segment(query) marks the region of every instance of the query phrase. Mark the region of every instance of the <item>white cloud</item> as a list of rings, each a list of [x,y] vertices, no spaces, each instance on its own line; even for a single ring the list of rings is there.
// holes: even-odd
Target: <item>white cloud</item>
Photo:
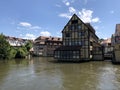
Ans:
[[[93,11],[92,10],[82,9],[83,10],[79,11],[79,14],[78,14],[81,19],[85,22],[92,23],[90,22],[95,23],[100,21],[101,20],[97,17],[93,18]]]
[[[93,11],[84,9],[81,10],[83,11],[79,11],[79,15],[81,19],[85,22],[91,22],[92,21],[92,17]]]
[[[31,23],[25,22],[20,22],[18,25],[20,26],[16,28],[22,29],[31,30],[36,30],[41,29],[41,27],[32,25]]]
[[[69,20],[72,16],[72,14],[76,13],[76,11],[74,7],[69,7],[69,13],[62,13],[58,15],[61,17],[69,18]]]
[[[32,25],[30,23],[26,22],[20,22],[19,25],[25,27],[31,27]]]
[[[71,4],[68,2],[66,2],[66,6],[69,6]]]
[[[35,35],[28,33],[27,33],[24,38],[27,39],[31,39],[33,40],[37,37]]]
[[[62,13],[58,15],[61,17],[69,18],[69,20],[72,16],[68,13]]]
[[[99,27],[98,26],[94,26],[94,28],[96,31]]]
[[[67,6],[71,5],[69,4],[71,3],[67,0],[63,0],[63,3]]]
[[[74,13],[76,13],[76,11],[74,7],[69,7],[69,12],[73,14]]]
[[[75,12],[81,20],[86,23],[86,22],[89,23],[93,23],[100,22],[100,19],[97,17],[93,18],[93,11],[92,10],[82,9],[81,11],[77,10],[73,7],[69,7],[68,13],[62,13],[58,15],[61,17],[69,18],[70,19]]]
[[[58,4],[54,5],[57,7],[61,7],[62,6]]]
[[[43,31],[39,33],[41,34],[39,35],[44,36],[51,36],[51,33],[47,31]]]
[[[96,23],[94,22],[99,22],[100,21],[98,17],[94,18],[93,17],[92,22]]]
[[[30,29],[41,29],[41,27],[37,26],[34,26],[30,27]]]
[[[22,34],[18,35],[22,37],[24,35]]]

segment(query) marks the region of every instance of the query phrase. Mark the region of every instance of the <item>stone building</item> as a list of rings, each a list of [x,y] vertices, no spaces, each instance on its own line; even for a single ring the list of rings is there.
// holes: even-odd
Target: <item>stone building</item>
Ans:
[[[116,24],[116,27],[114,36],[112,36],[111,41],[112,39],[112,44],[114,48],[114,53],[113,54],[114,58],[112,62],[115,63],[120,63],[120,24]]]
[[[39,56],[53,56],[54,52],[55,49],[62,45],[62,39],[57,37],[50,37],[52,36],[48,37],[44,36],[39,36],[39,37],[35,39],[33,46],[34,51],[34,55]]]
[[[111,38],[106,38],[108,39],[104,39],[101,43],[102,47],[103,45],[104,58],[107,59],[112,59],[113,55],[112,57],[113,53],[113,47],[111,43]]]
[[[99,39],[95,33],[95,31],[93,27],[88,23],[85,23],[81,20],[80,19],[76,14],[74,14],[67,24],[65,26],[63,30],[62,29],[62,33],[63,45],[55,50],[54,53],[54,58],[61,61],[81,61],[98,60],[103,60],[103,55],[102,48],[100,44],[98,42]]]

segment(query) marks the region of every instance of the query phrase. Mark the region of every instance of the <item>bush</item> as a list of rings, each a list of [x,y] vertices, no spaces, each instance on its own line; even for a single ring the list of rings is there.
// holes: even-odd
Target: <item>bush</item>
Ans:
[[[22,48],[18,48],[20,49],[17,49],[17,52],[15,58],[25,58],[26,55],[23,49]]]
[[[23,46],[24,47],[17,48],[16,52],[17,51],[15,58],[25,58],[26,57],[28,53],[26,48]]]
[[[17,52],[15,48],[11,47],[9,55],[9,59],[15,58]]]
[[[9,42],[7,42],[4,35],[2,34],[0,34],[0,59],[8,59],[9,57],[10,50],[10,46]]]
[[[0,34],[0,59],[5,59],[18,58],[25,58],[29,53],[30,48],[31,50],[32,44],[30,41],[27,42],[25,46],[15,48],[10,46],[9,42],[7,42],[5,36],[2,34]]]
[[[32,42],[30,41],[28,41],[25,45],[26,48],[28,52],[29,52],[32,47]]]

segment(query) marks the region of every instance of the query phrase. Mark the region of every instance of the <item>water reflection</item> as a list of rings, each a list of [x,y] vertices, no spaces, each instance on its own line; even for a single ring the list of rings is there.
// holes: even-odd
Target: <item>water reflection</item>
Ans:
[[[1,62],[0,63],[0,90],[43,90],[119,90],[120,88],[119,83],[120,85],[120,67],[115,65],[112,65],[111,62],[96,62],[78,63],[66,63],[52,62],[54,58],[50,58],[42,57],[40,58],[32,58],[29,60],[25,59],[23,60],[11,60],[5,63]]]
[[[117,66],[106,64],[106,66],[105,67],[101,67],[101,72],[99,78],[99,84],[98,88],[101,90],[105,90],[103,89],[108,90],[120,90],[120,84],[119,86],[120,82],[117,80],[119,79],[120,79],[120,78],[118,78],[116,77],[120,76],[120,74],[117,74],[118,71],[119,73]]]

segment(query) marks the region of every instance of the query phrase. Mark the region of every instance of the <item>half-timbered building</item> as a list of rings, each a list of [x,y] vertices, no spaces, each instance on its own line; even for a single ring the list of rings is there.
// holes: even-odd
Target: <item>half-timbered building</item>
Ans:
[[[67,24],[65,26],[63,30],[62,31],[62,35],[63,45],[55,50],[54,53],[54,58],[61,61],[61,60],[64,61],[88,61],[92,59],[93,60],[103,60],[102,48],[100,44],[98,43],[98,39],[100,39],[96,36],[94,28],[88,23],[84,23],[76,14],[74,14]]]

